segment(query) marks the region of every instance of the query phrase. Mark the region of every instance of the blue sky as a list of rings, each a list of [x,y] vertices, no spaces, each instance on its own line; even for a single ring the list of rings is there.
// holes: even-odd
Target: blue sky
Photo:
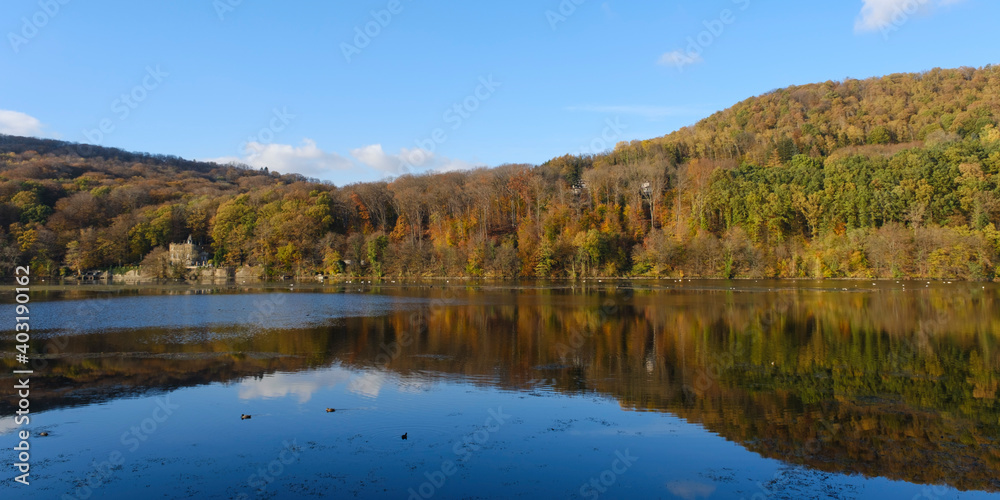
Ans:
[[[502,2],[444,2],[397,0],[265,2],[258,0],[194,0],[179,2],[12,0],[4,3],[0,63],[0,133],[35,135],[198,159],[236,160],[345,184],[413,172],[539,162],[564,154],[601,152],[618,141],[659,137],[751,96],[788,85],[938,68],[998,64],[995,22],[1000,18],[1000,4],[994,0],[876,0],[823,2],[732,0],[667,2],[608,0],[509,0]]]

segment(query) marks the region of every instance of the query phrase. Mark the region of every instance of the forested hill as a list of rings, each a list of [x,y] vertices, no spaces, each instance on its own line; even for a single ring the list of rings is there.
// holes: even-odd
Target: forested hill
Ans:
[[[906,143],[921,141],[939,142],[978,135],[984,127],[995,124],[1000,106],[1000,68],[988,67],[981,70],[967,68],[892,75],[886,77],[796,86],[775,90],[761,96],[748,99],[699,122],[654,142],[675,145],[683,157],[701,157],[719,160],[730,159],[760,165],[789,161],[796,154],[802,153],[815,157],[828,155],[839,149],[852,146]]]
[[[180,170],[192,171],[202,174],[217,175],[225,175],[226,171],[235,170],[244,175],[268,175],[267,169],[260,171],[252,171],[244,165],[236,166],[231,165],[221,166],[217,163],[189,160],[175,156],[125,151],[121,149],[49,139],[15,136],[0,134],[0,152],[21,156],[31,151],[33,156],[51,157],[56,161],[40,162],[34,166],[39,166],[102,171],[113,176],[122,176],[121,171],[115,171],[114,167],[124,165],[140,165],[144,171],[141,175],[155,176],[155,173],[175,173]],[[320,183],[318,179],[310,179],[298,174],[277,175],[283,182],[305,181]],[[131,177],[137,175],[133,173],[124,177]]]
[[[1000,273],[1000,129],[1000,68],[989,66],[790,87],[747,100],[665,137],[617,145],[613,151],[595,156],[562,156],[539,166],[506,165],[491,169],[416,176],[338,187],[291,175],[40,139],[0,136],[0,258],[5,264],[32,263],[35,273],[59,273],[144,263],[162,275],[175,273],[164,262],[163,247],[192,235],[208,249],[217,265],[255,265],[266,275],[325,273],[329,274],[524,277],[619,276],[814,277],[924,277],[948,279],[992,279]]]

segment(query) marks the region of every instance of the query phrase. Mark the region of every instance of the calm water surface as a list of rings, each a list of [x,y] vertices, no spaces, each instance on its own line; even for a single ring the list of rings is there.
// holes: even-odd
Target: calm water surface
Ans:
[[[306,286],[241,289],[222,287],[74,287],[35,292],[32,313],[36,373],[31,379],[31,431],[50,435],[31,439],[31,487],[15,484],[10,466],[0,480],[3,498],[572,498],[785,499],[1000,498],[1000,291],[995,285],[934,283],[662,281],[504,284],[454,282],[450,283]],[[0,406],[0,461],[14,463],[16,401],[5,391]],[[0,384],[12,387],[13,339],[5,335]]]

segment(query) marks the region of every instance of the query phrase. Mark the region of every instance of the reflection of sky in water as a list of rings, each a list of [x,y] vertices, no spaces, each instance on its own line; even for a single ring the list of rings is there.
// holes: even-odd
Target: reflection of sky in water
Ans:
[[[400,330],[413,326],[408,317],[412,308],[434,309],[427,299],[367,295],[300,293],[291,294],[163,296],[43,303],[33,305],[34,327],[78,333],[67,346],[68,359],[49,364],[47,381],[63,390],[62,373],[70,376],[79,395],[65,402],[36,379],[38,393],[50,398],[54,411],[33,407],[31,430],[51,435],[32,439],[33,483],[31,490],[16,490],[10,477],[0,477],[0,492],[15,491],[18,498],[58,498],[85,484],[94,466],[121,452],[125,462],[97,486],[90,498],[141,498],[156,490],[172,498],[288,498],[316,497],[406,498],[427,484],[448,460],[458,463],[457,472],[432,491],[434,498],[479,497],[594,498],[586,485],[604,478],[600,498],[789,498],[911,498],[930,493],[932,498],[999,498],[985,493],[966,493],[876,478],[828,473],[783,463],[749,451],[762,440],[781,441],[783,433],[753,432],[743,435],[726,425],[782,428],[808,416],[792,398],[773,407],[792,412],[794,419],[775,423],[754,412],[774,391],[768,387],[738,391],[738,380],[692,402],[680,397],[658,406],[656,398],[673,395],[684,380],[698,382],[699,359],[737,359],[736,367],[749,366],[741,350],[705,334],[699,342],[678,318],[690,318],[695,326],[722,321],[721,331],[742,331],[761,311],[758,297],[735,295],[730,306],[684,294],[672,302],[644,303],[641,294],[632,299],[636,310],[600,318],[622,342],[601,343],[596,336],[573,355],[587,368],[581,373],[551,354],[554,343],[571,341],[559,334],[587,321],[587,307],[571,301],[565,309],[543,309],[527,300],[519,307],[467,306],[428,314],[427,333],[383,369],[373,362]],[[888,307],[861,307],[857,294],[822,296],[827,307],[777,308],[787,323],[760,344],[798,360],[806,345],[789,326],[801,315],[825,312],[838,322],[859,310],[863,325]],[[262,485],[258,473],[280,457],[286,442],[294,442],[299,457]],[[12,463],[16,427],[10,417],[0,418],[0,461]],[[845,349],[839,330],[829,337],[815,336],[810,326],[801,339],[819,339],[824,349]],[[935,347],[937,353],[960,353],[969,347],[960,335]],[[541,310],[559,319],[560,328],[547,331],[533,314]],[[635,464],[611,475],[618,452],[637,457]],[[511,417],[496,428],[487,419],[496,410]],[[759,406],[727,404],[744,393]],[[121,389],[142,387],[141,397],[123,397]],[[969,320],[965,333],[994,324]],[[706,422],[719,435],[675,415]],[[891,305],[890,295],[871,296]],[[676,369],[689,364],[688,379]],[[979,317],[993,318],[984,304]],[[634,404],[653,411],[631,411]],[[501,306],[515,299],[495,299]],[[241,412],[254,417],[241,422]]]
[[[18,498],[54,498],[75,492],[112,453],[122,453],[124,463],[94,489],[95,498],[140,498],[155,490],[171,498],[234,498],[244,493],[250,498],[300,498],[305,496],[379,498],[407,498],[409,489],[432,491],[435,498],[487,497],[596,498],[586,486],[594,481],[604,489],[599,498],[749,498],[768,490],[768,498],[809,498],[822,491],[830,498],[913,498],[928,487],[819,472],[766,459],[700,427],[666,413],[623,410],[615,399],[591,393],[567,395],[539,387],[529,392],[506,390],[441,373],[397,375],[373,369],[358,370],[336,365],[324,369],[243,379],[235,383],[214,383],[147,397],[115,400],[92,406],[61,409],[33,415],[32,430],[50,432],[50,437],[33,439],[34,483],[30,490],[18,490]],[[456,472],[437,487],[426,486],[445,463],[456,463]],[[0,460],[10,463],[14,434],[0,435]],[[292,462],[276,466],[286,443],[294,443],[298,454]],[[990,498],[988,494],[947,491],[949,498]],[[163,401],[177,408],[158,423]],[[636,458],[627,468],[616,460],[620,453]],[[272,466],[270,482],[260,482],[259,472]],[[240,421],[241,412],[253,415],[252,420]],[[9,478],[1,486],[12,492]],[[489,420],[499,413],[504,423]],[[138,431],[144,440],[132,439]]]
[[[379,394],[383,384],[386,380],[387,376],[385,374],[374,372],[365,372],[357,376],[352,378],[347,387],[350,392],[355,394],[371,398],[377,398]]]
[[[669,492],[674,495],[685,500],[695,500],[699,498],[710,498],[717,488],[714,485],[692,481],[674,481],[666,484]]]
[[[377,399],[381,388],[393,375],[388,373],[371,370],[367,371],[353,372],[339,366],[334,366],[328,369],[320,371],[289,373],[276,373],[257,379],[244,379],[239,384],[239,398],[247,400],[275,398],[294,396],[299,404],[308,403],[312,398],[313,394],[319,390],[345,384],[348,391],[354,394]],[[399,385],[402,390],[411,389],[410,385]]]
[[[39,302],[32,306],[32,331],[49,333],[55,330],[65,334],[136,328],[200,328],[216,325],[240,325],[255,329],[279,329],[323,324],[334,318],[378,315],[397,309],[415,306],[427,302],[423,299],[369,295],[323,293],[275,293],[249,296],[241,294],[150,296],[65,301]]]
[[[390,384],[400,393],[425,393],[432,385],[430,381],[417,377],[401,377],[392,372],[372,369],[366,370],[352,370],[336,365],[324,370],[293,373],[276,373],[257,378],[248,378],[239,382],[239,398],[244,400],[279,398],[290,396],[294,396],[299,404],[308,403],[317,391],[343,385],[349,393],[367,398],[376,399],[384,385]]]
[[[0,436],[20,429],[19,428],[23,427],[15,423],[15,417],[11,416],[9,417],[4,417],[0,418]]]

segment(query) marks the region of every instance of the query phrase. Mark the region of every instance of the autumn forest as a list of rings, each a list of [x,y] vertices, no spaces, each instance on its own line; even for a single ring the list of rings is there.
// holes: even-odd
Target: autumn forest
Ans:
[[[512,164],[468,171],[407,175],[385,181],[336,186],[313,179],[239,165],[221,165],[51,140],[0,135],[0,259],[8,271],[14,263],[29,264],[38,275],[73,275],[89,269],[126,269],[141,265],[162,278],[179,277],[182,270],[162,265],[168,244],[192,238],[206,249],[214,266],[254,266],[263,278],[289,275],[531,277],[914,278],[992,280],[1000,274],[1000,67],[986,66],[787,87],[746,100],[690,126],[660,138],[620,143],[611,151],[593,155],[557,157],[541,165]]]

